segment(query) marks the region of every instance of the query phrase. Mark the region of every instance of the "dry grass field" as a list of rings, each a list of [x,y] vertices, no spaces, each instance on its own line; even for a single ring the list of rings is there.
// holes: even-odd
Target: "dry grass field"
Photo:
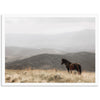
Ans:
[[[77,73],[73,72],[72,74],[67,72],[68,71],[62,71],[53,69],[51,70],[33,70],[29,69],[27,70],[6,70],[5,73],[5,82],[8,83],[94,83],[95,81],[95,73],[93,72],[82,72],[82,74],[80,75]]]

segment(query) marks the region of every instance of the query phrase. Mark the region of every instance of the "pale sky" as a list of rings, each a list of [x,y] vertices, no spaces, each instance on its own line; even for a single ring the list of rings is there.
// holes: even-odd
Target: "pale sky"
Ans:
[[[5,32],[8,33],[13,34],[11,33],[15,34],[13,33],[20,34],[22,33],[27,34],[58,34],[77,31],[88,29],[90,29],[88,30],[93,29],[94,31],[95,27],[95,18],[93,17],[74,17],[70,18],[72,17],[68,18],[70,17],[62,18],[63,17],[59,18],[54,17],[56,18],[45,17],[47,18],[43,17],[38,18],[40,17],[35,18],[37,17],[6,17],[5,22]]]
[[[67,18],[69,17],[63,18],[47,18],[42,17],[38,18],[26,17],[6,17],[5,22],[6,41],[6,46],[18,47],[33,48],[37,48],[39,49],[44,48],[59,49],[64,50],[69,52],[70,51],[74,52],[75,51],[95,51],[95,18],[93,17],[79,17]]]

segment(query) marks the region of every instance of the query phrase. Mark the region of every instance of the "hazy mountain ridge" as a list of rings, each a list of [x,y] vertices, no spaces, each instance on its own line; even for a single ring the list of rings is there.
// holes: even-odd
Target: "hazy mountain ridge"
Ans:
[[[37,49],[28,48],[14,47],[6,47],[5,50],[6,58],[6,62],[10,62],[23,59],[33,56],[46,53],[49,54],[63,54],[67,52],[64,51],[52,49],[45,49],[47,48]]]
[[[94,53],[84,52],[81,52],[77,53],[71,53],[62,55],[52,54],[43,54],[34,56],[21,60],[12,62],[6,63],[6,69],[24,69],[30,67],[33,69],[55,69],[53,68],[61,70],[66,70],[65,65],[61,65],[61,60],[62,58],[66,58],[67,59],[73,63],[75,62],[76,63],[80,63],[82,67],[82,70],[91,71],[95,71],[95,55]]]
[[[33,34],[35,35],[31,34],[6,34],[6,46],[14,46],[18,47],[33,48],[33,49],[36,48],[46,48],[57,49],[61,49],[62,51],[65,50],[68,52],[70,51],[71,52],[78,51],[76,52],[85,51],[90,52],[95,51],[95,30],[91,30],[93,29],[89,30],[83,30],[72,32],[65,32],[58,34],[41,34],[43,33],[39,34]]]

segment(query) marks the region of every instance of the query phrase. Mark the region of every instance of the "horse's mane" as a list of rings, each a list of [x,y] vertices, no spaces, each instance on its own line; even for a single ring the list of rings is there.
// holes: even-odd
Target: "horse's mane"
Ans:
[[[66,59],[63,58],[62,61],[69,63],[72,63]]]

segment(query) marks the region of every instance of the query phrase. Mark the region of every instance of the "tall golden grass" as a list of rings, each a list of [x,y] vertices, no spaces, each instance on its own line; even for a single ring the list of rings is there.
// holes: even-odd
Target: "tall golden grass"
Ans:
[[[94,83],[95,81],[95,73],[93,72],[85,72],[85,71],[80,75],[76,72],[71,73],[73,74],[66,72],[68,71],[63,71],[54,69],[50,70],[36,70],[26,69],[24,70],[5,70],[5,82],[8,83],[15,83],[13,82],[18,83]]]

